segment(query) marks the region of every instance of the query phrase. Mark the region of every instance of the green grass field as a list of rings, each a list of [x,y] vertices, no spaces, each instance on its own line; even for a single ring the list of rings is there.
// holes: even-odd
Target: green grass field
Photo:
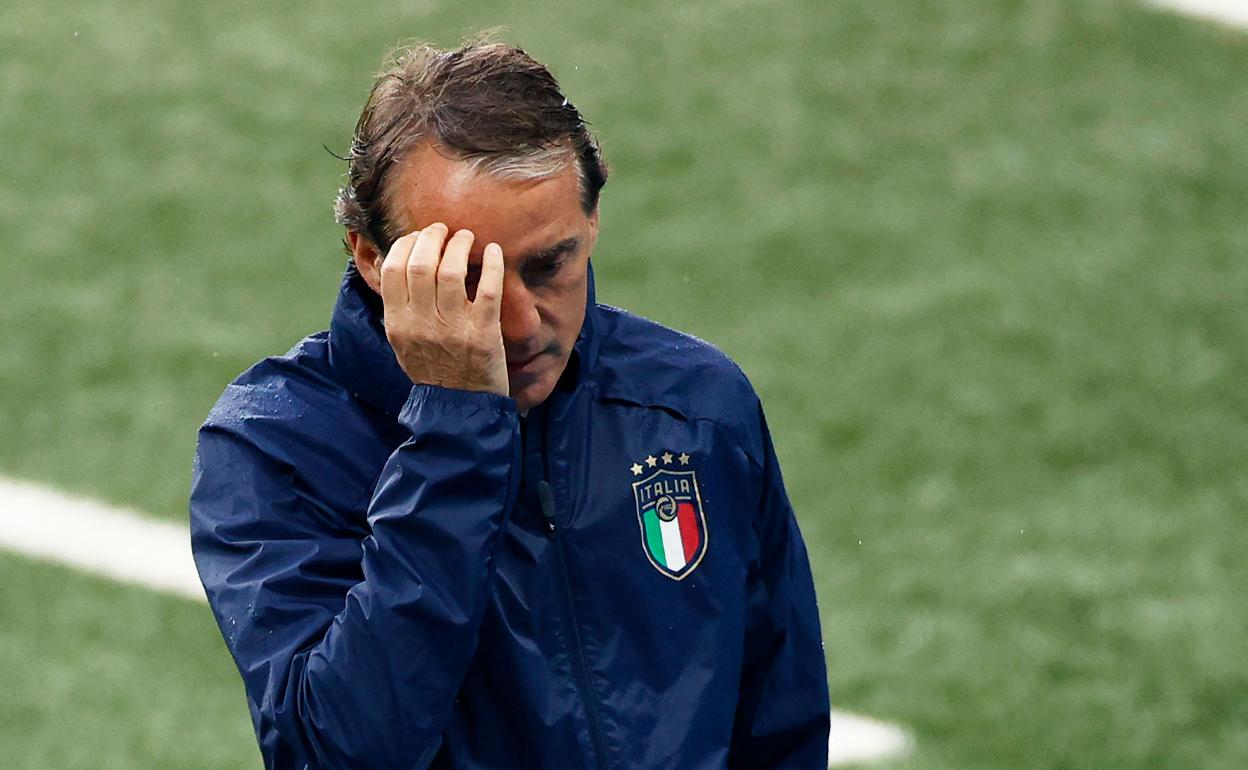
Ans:
[[[589,3],[380,3],[348,13],[333,3],[18,2],[0,9],[0,227],[6,287],[0,313],[0,471],[182,520],[196,428],[227,381],[245,367],[326,326],[344,261],[330,208],[343,168],[321,146],[342,152],[384,48],[404,36],[448,44],[481,27],[507,25],[506,37],[550,64],[602,139],[613,169],[595,261],[601,298],[711,340],[739,361],[763,395],[789,487],[815,562],[834,705],[909,725],[917,750],[891,767],[918,770],[1248,767],[1248,388],[1248,35],[1110,0]],[[206,608],[0,553],[0,765],[15,768],[259,768],[240,684]]]

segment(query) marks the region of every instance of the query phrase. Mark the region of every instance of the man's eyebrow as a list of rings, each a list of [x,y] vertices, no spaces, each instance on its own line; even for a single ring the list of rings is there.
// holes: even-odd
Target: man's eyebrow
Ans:
[[[562,240],[548,247],[527,253],[518,260],[522,267],[537,263],[552,260],[562,255],[576,250],[580,244],[580,238],[573,236]],[[479,259],[469,263],[469,268],[479,270],[481,266]]]
[[[566,253],[573,251],[579,246],[581,240],[577,237],[568,237],[548,247],[525,254],[519,260],[521,264],[551,260]]]

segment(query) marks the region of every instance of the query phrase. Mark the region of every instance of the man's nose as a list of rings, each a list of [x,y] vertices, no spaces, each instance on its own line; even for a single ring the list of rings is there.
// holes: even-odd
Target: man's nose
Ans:
[[[518,277],[506,276],[500,311],[501,332],[505,343],[509,346],[523,346],[535,337],[541,325],[541,321],[534,296]]]

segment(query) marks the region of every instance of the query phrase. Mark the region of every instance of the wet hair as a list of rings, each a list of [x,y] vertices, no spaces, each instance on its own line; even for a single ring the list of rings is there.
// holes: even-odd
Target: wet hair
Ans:
[[[515,46],[478,38],[449,51],[421,43],[392,50],[378,75],[357,124],[349,153],[346,184],[339,190],[334,208],[337,223],[368,238],[383,255],[401,234],[389,214],[387,175],[413,148],[427,142],[451,157],[467,161],[472,167],[502,179],[536,179],[558,174],[575,161],[584,213],[593,213],[609,173],[598,144],[580,113],[563,94],[549,69]]]

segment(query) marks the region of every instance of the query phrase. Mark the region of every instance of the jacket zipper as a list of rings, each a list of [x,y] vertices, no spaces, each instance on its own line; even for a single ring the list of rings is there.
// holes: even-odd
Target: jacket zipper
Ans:
[[[549,474],[546,411],[541,416],[542,427],[542,478],[536,483],[541,511],[547,523],[548,535],[554,544],[560,573],[560,581],[573,647],[573,665],[578,690],[586,706],[592,743],[598,770],[607,770],[606,752],[596,694],[590,680],[588,663],[585,654],[574,606],[570,571],[557,516],[553,490],[548,480]]]

